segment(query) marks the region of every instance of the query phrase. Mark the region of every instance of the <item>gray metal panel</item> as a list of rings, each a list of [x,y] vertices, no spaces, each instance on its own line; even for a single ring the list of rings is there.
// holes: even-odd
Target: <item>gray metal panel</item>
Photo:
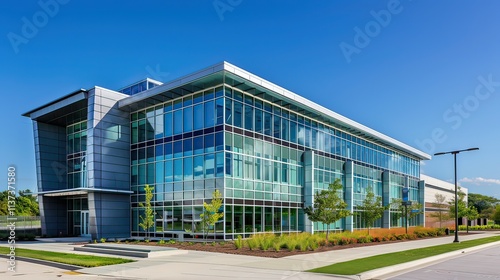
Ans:
[[[89,122],[88,145],[87,151],[88,157],[88,170],[89,186],[104,189],[130,190],[130,126],[129,112],[118,108],[118,101],[128,96],[123,94],[97,87],[89,93],[89,104],[88,111],[92,118]]]

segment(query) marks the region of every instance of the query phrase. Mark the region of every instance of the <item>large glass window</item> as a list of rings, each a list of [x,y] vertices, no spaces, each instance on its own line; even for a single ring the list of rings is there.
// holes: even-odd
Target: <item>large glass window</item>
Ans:
[[[174,135],[182,133],[183,125],[183,114],[182,110],[178,110],[174,112],[174,119],[173,117],[174,125],[174,131],[173,129]]]
[[[234,101],[234,107],[233,114],[234,112],[233,122],[234,126],[240,127],[241,128],[243,127],[242,122],[242,116],[243,106],[241,102]]]
[[[205,116],[204,120],[205,128],[214,126],[215,122],[214,102],[213,100],[211,101],[205,102],[204,107],[204,116]]]
[[[183,111],[183,128],[184,132],[188,132],[193,130],[193,108],[191,107],[185,107]]]
[[[202,129],[204,124],[203,120],[204,114],[203,104],[198,104],[194,106],[194,118],[193,116],[194,122],[194,130]]]

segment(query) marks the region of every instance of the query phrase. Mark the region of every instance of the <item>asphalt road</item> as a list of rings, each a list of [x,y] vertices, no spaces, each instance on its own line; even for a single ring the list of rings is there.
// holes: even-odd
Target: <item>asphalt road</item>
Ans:
[[[483,250],[470,253],[465,253],[462,255],[449,260],[444,261],[399,275],[383,279],[412,280],[416,280],[420,279],[425,280],[453,280],[486,279],[500,279],[500,244]]]

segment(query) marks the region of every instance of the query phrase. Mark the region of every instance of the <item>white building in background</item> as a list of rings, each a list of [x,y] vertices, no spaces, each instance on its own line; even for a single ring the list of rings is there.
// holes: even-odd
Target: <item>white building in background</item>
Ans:
[[[425,175],[421,174],[419,178],[425,182],[424,200],[425,202],[425,227],[439,227],[439,223],[438,218],[432,217],[432,213],[439,211],[435,206],[436,198],[436,194],[441,194],[446,198],[445,201],[447,203],[453,201],[455,194],[455,187],[454,183],[447,182],[442,180]],[[447,221],[442,223],[442,226],[454,226],[453,218]],[[465,193],[465,199],[467,202],[468,194],[468,189],[463,187],[459,186],[461,192]],[[460,220],[458,224],[462,224]]]

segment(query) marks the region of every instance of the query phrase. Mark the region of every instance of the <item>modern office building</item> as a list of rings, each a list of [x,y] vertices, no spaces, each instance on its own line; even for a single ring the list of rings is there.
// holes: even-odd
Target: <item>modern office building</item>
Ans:
[[[262,231],[285,232],[307,231],[312,232],[326,230],[326,225],[309,221],[302,208],[313,204],[315,192],[327,188],[336,178],[340,179],[344,187],[342,194],[354,215],[336,223],[330,228],[348,230],[366,227],[357,208],[371,187],[387,206],[393,198],[402,198],[402,189],[408,189],[409,200],[424,204],[424,183],[420,178],[420,161],[431,159],[427,154],[338,114],[227,62],[223,62],[164,84],[148,79],[117,91],[97,87],[79,90],[24,114],[33,120],[39,200],[41,207],[43,233],[49,235],[90,235],[94,238],[145,236],[138,224],[144,209],[138,204],[145,201],[144,186],[154,186],[153,202],[156,224],[152,230],[154,237],[201,237],[200,215],[203,210],[203,201],[209,201],[215,189],[222,193],[224,217],[215,227],[218,238],[231,239],[240,234],[244,236]],[[401,220],[396,218],[389,209],[375,226],[386,227],[401,226]],[[424,214],[410,221],[414,225],[424,225]]]

